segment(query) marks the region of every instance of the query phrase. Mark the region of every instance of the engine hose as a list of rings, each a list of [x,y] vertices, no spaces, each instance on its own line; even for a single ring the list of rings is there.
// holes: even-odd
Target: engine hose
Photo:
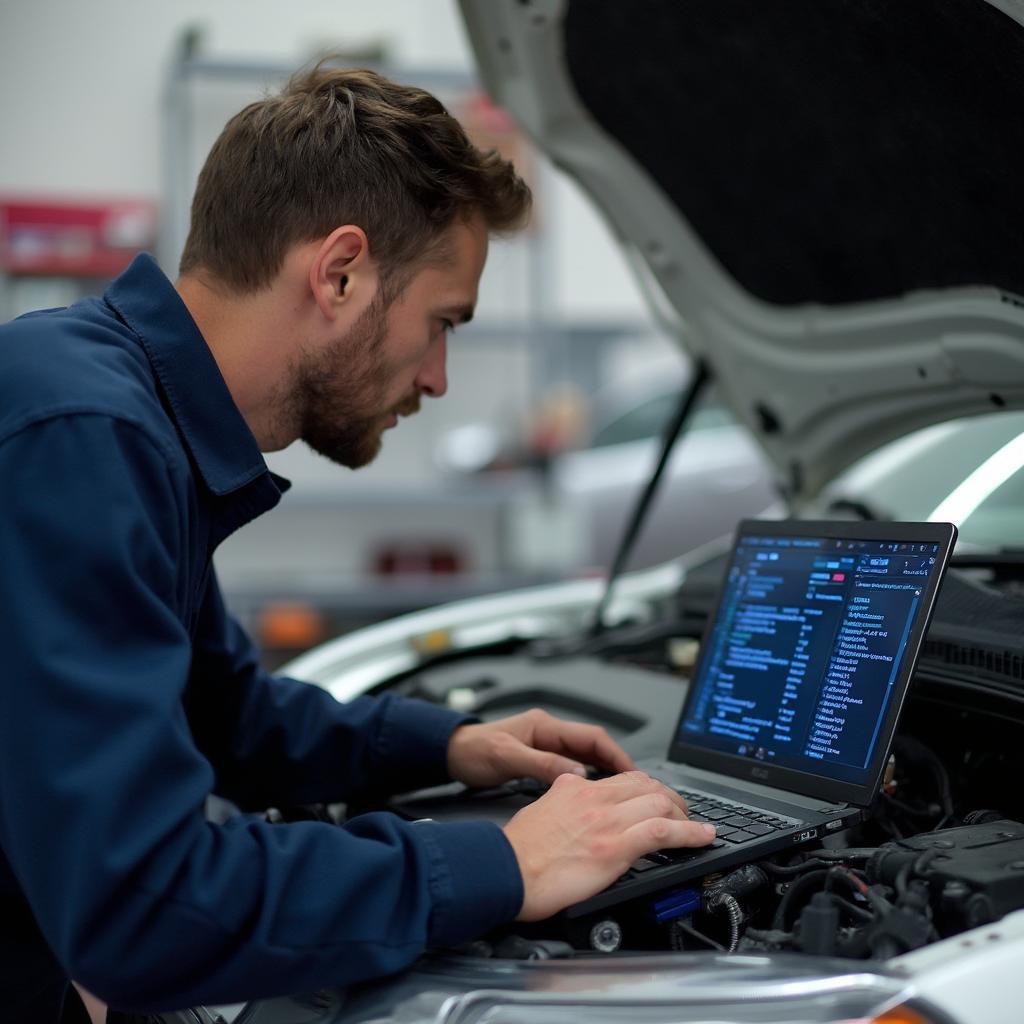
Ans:
[[[719,893],[710,903],[708,909],[715,913],[724,908],[728,915],[730,927],[730,935],[729,942],[726,952],[731,953],[736,951],[739,941],[740,930],[743,920],[743,911],[738,901],[729,893]]]
[[[772,929],[778,931],[787,931],[789,923],[788,912],[792,906],[799,905],[800,898],[823,885],[830,869],[815,869],[801,876],[791,884],[783,896],[777,907],[772,924]]]

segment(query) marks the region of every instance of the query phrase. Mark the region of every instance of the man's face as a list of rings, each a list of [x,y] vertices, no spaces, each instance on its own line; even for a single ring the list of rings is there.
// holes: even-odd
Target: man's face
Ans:
[[[368,464],[380,451],[383,431],[419,409],[421,396],[442,397],[447,387],[445,368],[447,336],[456,325],[470,320],[487,251],[487,234],[482,222],[457,223],[448,231],[449,258],[441,265],[421,268],[388,305],[379,294],[345,334],[330,340],[326,346],[315,351],[305,350],[294,367],[289,404],[300,425],[300,437],[314,450],[340,464],[354,469]]]

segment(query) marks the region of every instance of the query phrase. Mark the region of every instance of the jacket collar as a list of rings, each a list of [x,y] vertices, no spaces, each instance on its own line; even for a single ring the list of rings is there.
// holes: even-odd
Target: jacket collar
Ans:
[[[262,476],[270,476],[280,493],[290,487],[289,481],[270,473],[252,433],[235,404],[209,348],[180,296],[151,256],[141,253],[109,287],[104,297],[141,342],[167,400],[169,410],[207,487],[220,497],[240,489]]]

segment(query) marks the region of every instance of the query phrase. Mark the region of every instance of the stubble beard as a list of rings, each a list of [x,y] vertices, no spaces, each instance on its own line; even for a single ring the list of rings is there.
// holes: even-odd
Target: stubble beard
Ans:
[[[383,352],[390,303],[375,301],[360,317],[347,334],[337,339],[324,352],[301,358],[293,374],[291,409],[300,426],[299,437],[315,451],[336,463],[354,469],[367,465],[379,454],[382,444],[382,434],[391,414],[410,415],[420,409],[419,393],[412,393],[390,407],[384,406],[391,377]]]

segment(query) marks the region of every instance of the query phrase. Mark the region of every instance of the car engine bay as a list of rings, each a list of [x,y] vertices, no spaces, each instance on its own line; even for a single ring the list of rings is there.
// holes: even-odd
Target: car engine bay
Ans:
[[[534,926],[515,925],[460,950],[469,956],[520,959],[674,950],[764,953],[779,951],[882,961],[1000,919],[1024,905],[1024,807],[1020,791],[1023,645],[1012,630],[1022,611],[1012,572],[980,574],[974,569],[949,572],[890,756],[882,790],[859,825],[732,871],[614,907],[612,911],[574,918],[564,913]],[[539,706],[554,714],[602,725],[637,758],[663,755],[680,708],[702,625],[714,599],[718,568],[713,562],[690,576],[673,604],[645,622],[622,622],[601,635],[575,641],[505,641],[493,647],[439,655],[412,672],[379,688],[471,712],[485,721]],[[389,808],[407,816],[446,819],[485,817],[501,823],[542,790],[529,779],[492,790],[470,792],[456,785],[396,799]],[[310,813],[283,811],[284,820]],[[348,807],[349,816],[372,808]]]

